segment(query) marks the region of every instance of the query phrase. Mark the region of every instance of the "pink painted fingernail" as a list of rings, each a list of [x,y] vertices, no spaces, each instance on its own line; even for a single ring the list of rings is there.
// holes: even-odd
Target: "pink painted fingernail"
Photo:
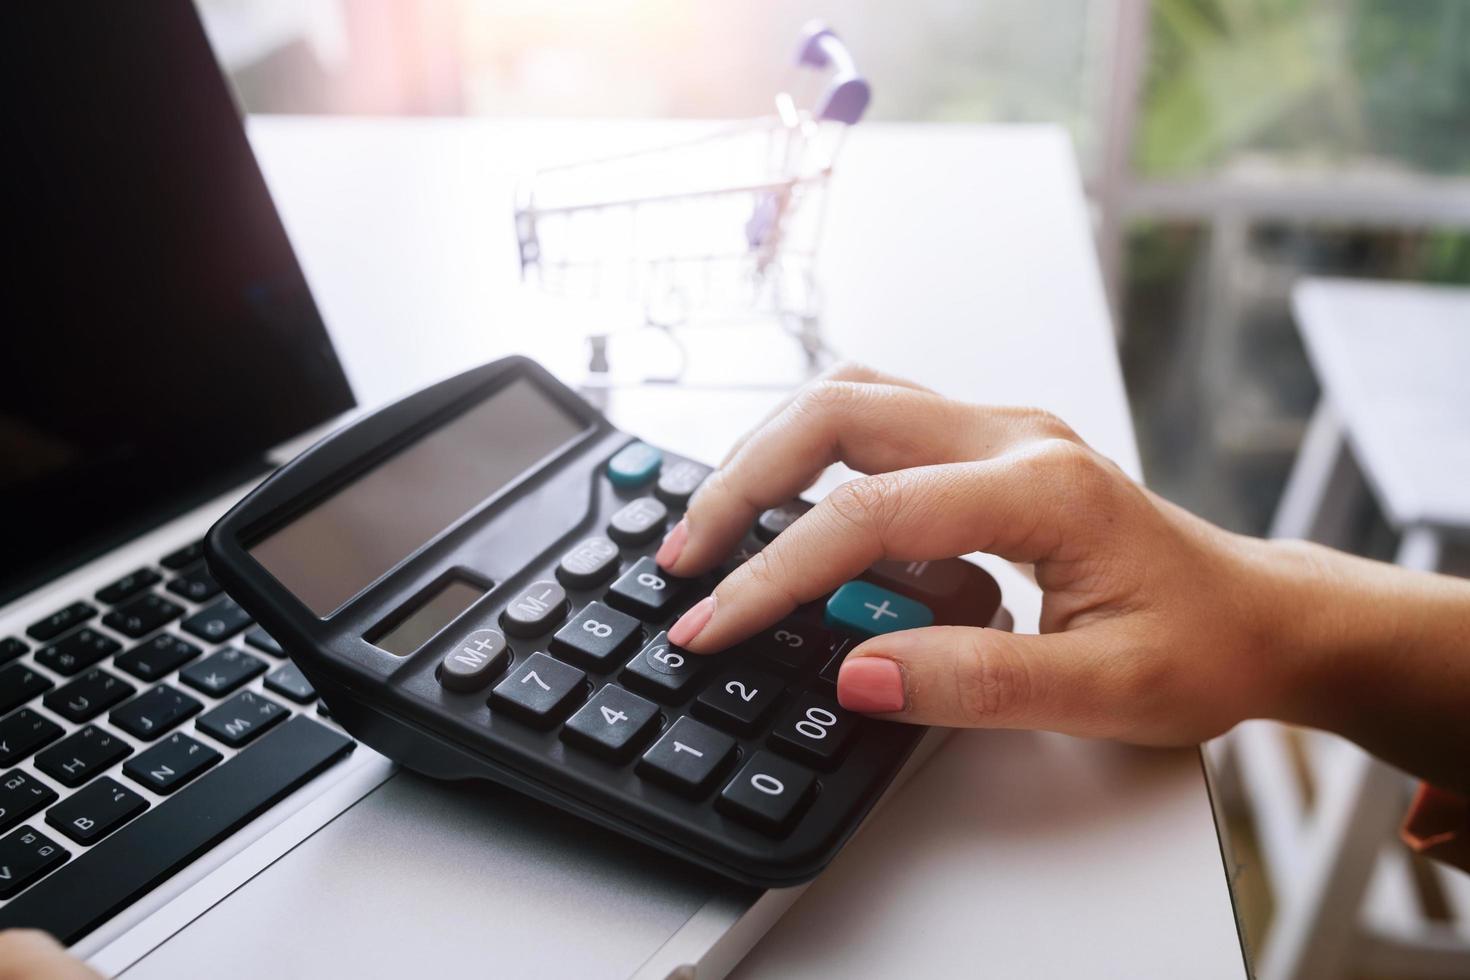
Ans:
[[[715,611],[717,599],[713,594],[702,599],[682,615],[668,631],[668,641],[675,646],[686,646],[707,624]]]
[[[688,526],[687,519],[681,519],[666,536],[655,556],[655,561],[661,568],[670,569],[677,561],[684,549],[688,536]]]
[[[838,679],[838,700],[843,707],[853,711],[865,713],[888,713],[900,711],[905,707],[905,696],[901,669],[896,662],[879,657],[865,656],[847,659],[840,668]]]

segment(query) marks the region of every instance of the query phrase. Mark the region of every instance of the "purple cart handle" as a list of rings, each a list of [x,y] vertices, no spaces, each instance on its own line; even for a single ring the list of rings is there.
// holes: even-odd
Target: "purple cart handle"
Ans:
[[[818,120],[834,120],[849,125],[855,124],[862,118],[871,98],[871,89],[868,83],[858,72],[855,62],[845,44],[821,21],[811,21],[803,30],[796,61],[800,66],[822,69],[832,68],[834,72],[830,85],[819,102]]]

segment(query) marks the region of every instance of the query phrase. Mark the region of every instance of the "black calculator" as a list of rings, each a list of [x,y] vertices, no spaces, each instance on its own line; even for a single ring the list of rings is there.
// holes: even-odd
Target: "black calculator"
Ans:
[[[336,431],[275,473],[217,523],[205,539],[209,567],[234,598],[280,642],[348,732],[401,764],[433,777],[491,779],[749,885],[786,887],[812,878],[833,858],[908,759],[926,730],[852,715],[836,702],[836,672],[846,652],[866,635],[924,622],[987,625],[999,607],[999,589],[986,572],[964,561],[885,563],[728,652],[700,657],[669,644],[665,630],[680,614],[800,516],[800,501],[763,513],[726,565],[702,579],[673,579],[651,557],[710,469],[633,439],[531,360],[507,357],[436,384]]]

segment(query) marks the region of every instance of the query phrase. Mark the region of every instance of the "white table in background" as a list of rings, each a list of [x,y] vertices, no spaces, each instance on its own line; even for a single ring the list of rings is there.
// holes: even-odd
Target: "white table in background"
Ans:
[[[736,973],[747,976],[970,976],[1239,978],[1245,971],[1216,825],[1198,751],[1144,750],[1039,733],[973,732],[954,735],[754,950]],[[1052,409],[1135,476],[1139,463],[1074,160],[1064,135],[1050,128],[866,125],[853,131],[838,165],[821,260],[828,336],[840,352],[970,401],[1035,404]],[[665,141],[693,124],[255,118],[250,124],[253,143],[358,397],[371,404],[505,352],[524,351],[573,380],[583,361],[579,334],[546,299],[519,283],[510,210],[515,179],[533,165]],[[774,392],[652,388],[617,391],[608,412],[619,425],[679,452],[713,459],[775,400]],[[1040,598],[1024,575],[991,561],[1021,630],[1035,630]]]

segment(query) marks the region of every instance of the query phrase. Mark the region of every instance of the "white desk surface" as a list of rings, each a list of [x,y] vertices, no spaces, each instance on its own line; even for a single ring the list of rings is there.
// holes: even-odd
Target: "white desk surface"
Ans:
[[[1424,524],[1470,531],[1470,497],[1464,490],[1470,479],[1470,288],[1334,279],[1307,279],[1293,290],[1293,310],[1318,379],[1338,416],[1360,466],[1392,521],[1399,527]]]
[[[954,735],[737,969],[738,976],[971,976],[1237,978],[1245,973],[1221,850],[1197,750],[1146,750],[1038,733],[971,732]],[[970,400],[1047,406],[1135,475],[1140,468],[1077,174],[1066,137],[1051,128],[865,125],[854,130],[838,163],[822,260],[829,337],[841,352]],[[510,214],[514,182],[527,168],[620,147],[648,145],[687,131],[689,124],[255,118],[249,123],[253,143],[358,397],[369,404],[511,350],[526,352],[575,379],[582,358],[578,330],[565,324],[565,310],[519,284]],[[608,412],[619,425],[680,452],[713,459],[777,397],[773,393],[637,389],[617,392]],[[1033,585],[1013,569],[991,561],[1021,630],[1034,630],[1040,601]]]

